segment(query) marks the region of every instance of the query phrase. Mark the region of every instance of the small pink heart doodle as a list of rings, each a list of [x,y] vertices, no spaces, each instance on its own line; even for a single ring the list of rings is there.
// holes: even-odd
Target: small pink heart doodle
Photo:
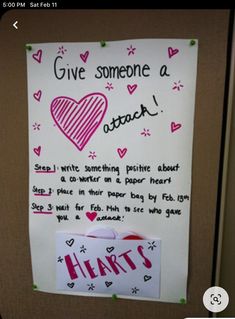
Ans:
[[[33,59],[37,61],[39,63],[41,63],[42,55],[42,51],[40,48],[37,52],[32,55]]]
[[[41,146],[37,146],[39,147],[33,149],[34,153],[38,156],[40,156],[41,150]]]
[[[97,215],[97,212],[94,211],[92,212],[87,211],[86,213],[86,217],[91,221],[94,221]]]
[[[118,148],[117,151],[121,159],[122,158],[123,158],[127,152],[127,148],[122,148],[124,149]]]
[[[137,84],[133,84],[133,85],[128,84],[127,87],[129,94],[131,94],[132,95],[136,89],[137,88]]]
[[[40,90],[39,90],[33,94],[33,97],[38,101],[40,101],[42,95],[42,91]]]
[[[180,129],[182,125],[179,123],[172,122],[171,125],[171,131],[172,133],[177,130]]]
[[[80,54],[80,57],[85,64],[89,55],[89,51],[87,51],[83,54]]]
[[[77,101],[69,97],[61,96],[56,98],[52,101],[50,109],[52,117],[60,130],[76,147],[80,151],[82,151],[101,123],[103,119],[107,109],[108,102],[106,97],[101,93],[92,93],[85,96],[77,102]]]
[[[171,48],[173,47],[168,47],[168,54],[169,58],[170,58],[177,54],[179,51],[176,47],[176,49]]]

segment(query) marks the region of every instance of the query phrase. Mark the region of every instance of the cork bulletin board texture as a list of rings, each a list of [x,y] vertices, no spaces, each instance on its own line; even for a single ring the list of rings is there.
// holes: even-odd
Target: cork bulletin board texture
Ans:
[[[12,10],[2,17],[0,35],[1,46],[0,55],[1,72],[0,87],[1,95],[0,106],[1,184],[0,201],[1,205],[0,240],[1,261],[0,266],[0,311],[3,319],[21,319],[32,318],[59,319],[66,318],[75,319],[160,318],[180,319],[186,317],[209,316],[202,303],[203,292],[211,285],[212,266],[218,173],[223,110],[224,88],[229,11],[225,10],[67,10],[19,10]],[[72,42],[133,39],[134,38],[160,38],[199,39],[198,71],[196,93],[193,156],[193,172],[190,232],[190,250],[188,288],[188,300],[186,305],[145,301],[119,300],[114,301],[110,298],[98,298],[51,294],[33,291],[28,229],[28,128],[26,60],[25,43],[56,42]],[[19,30],[15,30],[11,24],[18,19]]]

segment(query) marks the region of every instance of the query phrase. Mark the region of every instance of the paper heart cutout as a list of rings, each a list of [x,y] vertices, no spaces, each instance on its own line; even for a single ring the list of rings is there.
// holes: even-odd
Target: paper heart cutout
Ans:
[[[181,128],[182,125],[179,123],[172,122],[171,125],[171,131],[172,133],[180,128]]]
[[[42,54],[42,50],[40,48],[37,52],[32,55],[33,59],[37,61],[39,63],[41,63]]]
[[[95,212],[86,212],[86,215],[87,217],[90,221],[94,221],[95,217],[96,219],[97,213],[98,212],[93,211]]]
[[[38,101],[40,101],[42,93],[42,92],[43,91],[39,90],[33,94],[33,97]]]
[[[74,283],[67,283],[67,285],[69,288],[73,288],[74,287]]]
[[[108,287],[112,285],[114,283],[110,281],[109,283],[109,281],[105,281],[106,288],[107,287]]]
[[[114,249],[113,245],[112,247],[107,247],[106,250],[108,253],[112,252]]]
[[[127,152],[127,148],[122,148],[124,149],[118,148],[117,151],[121,159],[122,158],[123,158]]]
[[[40,156],[41,150],[41,146],[37,146],[39,147],[33,149],[34,153],[38,156]]]
[[[81,152],[101,123],[106,112],[108,103],[106,97],[101,93],[91,93],[81,98],[78,102],[70,97],[60,96],[55,98],[52,102],[50,108],[51,114],[57,126],[60,130],[76,147]]]
[[[168,54],[169,58],[170,58],[177,54],[179,51],[176,47],[176,49],[171,48],[173,47],[168,47]]]
[[[145,274],[144,279],[145,282],[151,279],[153,277],[146,275]]]
[[[71,247],[74,243],[74,239],[69,239],[71,240],[66,240],[66,244]]]
[[[85,64],[89,55],[89,51],[87,51],[83,54],[80,54],[80,57]]]
[[[115,230],[106,226],[98,225],[91,227],[85,234],[85,236],[96,238],[111,239],[115,239],[117,234]]]
[[[141,240],[144,238],[138,235],[129,235],[125,237],[124,236],[123,240]]]
[[[137,88],[137,84],[133,84],[135,85],[127,85],[127,87],[129,94],[133,94],[133,93],[136,89]]]

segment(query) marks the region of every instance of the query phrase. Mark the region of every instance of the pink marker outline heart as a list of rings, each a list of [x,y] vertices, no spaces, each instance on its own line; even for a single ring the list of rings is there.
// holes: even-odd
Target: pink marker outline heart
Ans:
[[[128,84],[127,87],[129,94],[131,94],[132,95],[136,89],[137,88],[137,84],[133,84],[133,85]]]
[[[52,101],[50,108],[51,114],[57,126],[60,130],[76,147],[81,152],[93,135],[98,128],[102,121],[106,112],[108,103],[106,96],[101,93],[91,93],[81,98],[78,102],[72,98],[63,96],[57,97]]]
[[[97,212],[94,211],[92,212],[87,211],[86,213],[86,217],[91,221],[94,221],[97,215]]]
[[[179,123],[172,122],[171,125],[171,131],[172,133],[177,130],[181,128],[183,126]]]
[[[32,55],[33,59],[37,61],[39,63],[41,63],[42,54],[42,50],[40,48],[37,52]]]
[[[39,90],[33,94],[33,97],[38,101],[40,101],[42,93],[42,92],[43,91]]]
[[[177,54],[179,51],[176,47],[176,49],[171,48],[173,47],[168,47],[168,54],[169,58],[170,58]]]
[[[118,148],[117,151],[120,158],[123,158],[127,152],[127,148],[122,148],[124,149]]]
[[[41,146],[37,146],[39,147],[33,149],[34,153],[38,156],[40,156],[41,150]]]
[[[80,54],[80,57],[85,64],[87,61],[87,59],[89,55],[89,51],[87,51],[83,54]]]

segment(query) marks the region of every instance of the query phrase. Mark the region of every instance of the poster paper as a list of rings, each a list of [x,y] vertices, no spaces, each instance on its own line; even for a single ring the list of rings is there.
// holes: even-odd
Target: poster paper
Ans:
[[[151,276],[157,287],[133,296],[130,289],[134,284],[131,277],[120,282],[118,290],[121,298],[145,298],[158,301],[179,302],[182,298],[187,299],[188,259],[193,133],[198,41],[192,46],[189,39],[135,39],[130,40],[106,42],[104,46],[97,42],[69,43],[45,43],[31,44],[33,51],[27,51],[29,135],[29,227],[33,277],[34,283],[41,292],[99,296],[111,297],[113,290],[85,291],[88,283],[84,281],[84,288],[68,289],[67,282],[68,271],[64,268],[58,272],[58,251],[65,253],[65,239],[70,238],[71,234],[84,236],[92,226],[109,227],[117,234],[133,232],[143,237],[146,243],[157,240],[161,243],[161,251],[156,251],[156,257],[160,262],[160,266],[152,269]],[[94,237],[95,246],[101,254],[105,242]],[[115,248],[119,253],[126,244],[115,238]],[[135,272],[135,281],[143,279],[143,271]],[[90,247],[90,238],[84,238],[86,245]],[[131,250],[139,244],[133,241]],[[76,248],[80,245],[80,236]]]

